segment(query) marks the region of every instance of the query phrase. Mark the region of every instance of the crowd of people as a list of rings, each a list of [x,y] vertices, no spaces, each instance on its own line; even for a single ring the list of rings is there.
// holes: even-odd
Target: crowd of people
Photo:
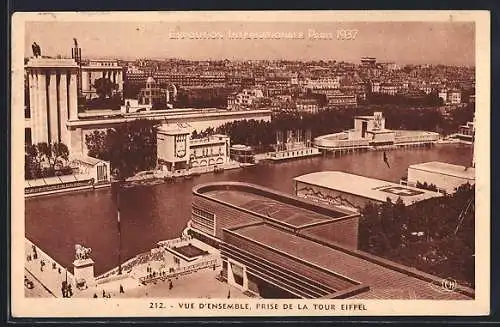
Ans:
[[[40,255],[38,249],[33,243],[31,246],[31,251],[27,254],[26,258],[27,262],[31,262],[39,260],[39,266],[40,272],[44,272],[48,264],[45,258]],[[63,297],[70,297],[73,295],[73,291],[69,282],[68,284],[67,277],[61,284],[61,292]],[[60,276],[62,273],[62,267],[58,265],[54,260],[50,266],[52,271],[56,271]],[[50,272],[50,267],[49,270]],[[26,285],[26,280],[25,283]]]

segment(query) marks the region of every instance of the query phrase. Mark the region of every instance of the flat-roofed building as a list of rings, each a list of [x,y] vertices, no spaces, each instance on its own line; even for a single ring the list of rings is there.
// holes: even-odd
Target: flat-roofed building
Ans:
[[[204,138],[194,139],[189,139],[190,167],[216,167],[220,165],[224,165],[228,163],[230,159],[230,140],[228,136],[220,134],[216,134]]]
[[[113,83],[116,87],[115,92],[123,92],[124,76],[124,69],[119,65],[117,60],[103,59],[92,59],[85,65],[81,66],[81,75],[82,95],[85,97],[90,99],[98,97],[97,91],[95,85],[96,80],[103,78],[107,79]]]
[[[233,110],[243,108],[247,108],[253,104],[257,99],[264,97],[262,90],[254,88],[255,89],[245,89],[241,92],[231,95],[231,97],[228,97],[228,109]]]
[[[366,67],[375,67],[376,63],[376,58],[374,57],[363,56],[365,57],[361,57],[361,66]]]
[[[370,144],[375,145],[390,145],[394,144],[395,138],[395,131],[391,130],[385,128],[385,119],[381,112],[376,112],[371,116],[354,116],[354,129],[351,136],[353,138],[367,138],[370,140]]]
[[[157,136],[157,154],[159,164],[165,167],[164,169],[170,172],[189,170],[191,168],[202,167],[213,168],[229,163],[230,157],[230,140],[228,136],[217,134],[206,137],[194,139],[191,138],[191,131],[186,125],[178,124],[166,124],[158,129]]]
[[[380,89],[380,93],[393,96],[397,94],[398,90],[398,86],[393,84],[387,83],[383,83],[385,84],[381,84]]]
[[[340,87],[340,79],[337,77],[325,77],[327,78],[323,78],[311,79],[309,78],[305,79],[304,83],[303,83],[305,88],[308,89],[314,90],[323,89],[339,89]]]
[[[435,161],[411,165],[408,167],[408,178],[407,182],[409,186],[415,186],[420,183],[434,184],[440,191],[444,191],[449,194],[454,193],[456,188],[466,183],[475,184],[475,168],[457,165]]]
[[[468,122],[464,125],[459,126],[457,135],[456,135],[458,139],[465,141],[472,141],[474,140],[475,130],[475,123],[473,122]]]
[[[354,128],[343,132],[319,136],[314,139],[314,145],[320,149],[327,150],[359,149],[371,146],[375,147],[386,146],[398,146],[431,145],[439,139],[439,134],[434,132],[422,131],[400,130],[391,130],[385,128],[385,119],[381,112],[376,112],[371,116],[354,116]]]
[[[370,83],[370,87],[371,93],[379,93],[380,91],[380,87],[381,83],[377,81],[373,81]]]
[[[235,144],[237,145],[232,145],[230,149],[230,157],[231,159],[241,163],[247,163],[251,164],[255,163],[255,152],[253,148],[249,146],[240,144]]]
[[[340,92],[340,93],[329,95],[326,96],[328,105],[333,106],[356,106],[357,104],[357,99],[356,95],[352,94],[344,94]]]
[[[167,104],[169,100],[169,95],[168,90],[160,88],[156,82],[153,77],[148,77],[146,83],[146,87],[141,89],[139,93],[138,100],[138,104],[145,106],[146,110],[157,109],[167,109]]]
[[[318,99],[305,98],[303,99],[297,99],[296,102],[296,110],[299,112],[316,113],[320,110],[319,109]]]
[[[355,243],[359,216],[357,212],[332,206],[326,206],[256,185],[236,182],[220,182],[198,185],[193,190],[192,218],[190,224],[190,233],[196,237],[219,248],[222,261],[221,279],[244,292],[252,293],[261,298],[352,299],[423,299],[466,300],[474,298],[474,290],[458,285],[453,291],[445,292],[440,288],[442,279],[358,250]]]
[[[183,170],[188,169],[189,165],[190,153],[189,145],[190,139],[190,131],[177,124],[167,124],[160,127],[157,132],[157,155],[159,164],[165,166],[167,171],[173,172],[179,170]]]
[[[442,99],[444,104],[459,104],[462,102],[461,95],[461,91],[453,89],[454,90],[441,89],[438,93],[438,97]]]
[[[449,101],[452,104],[459,104],[462,102],[461,97],[461,92],[458,90],[451,90],[448,95]]]
[[[386,181],[357,175],[339,171],[322,171],[299,176],[294,178],[295,186],[295,194],[300,197],[323,203],[346,207],[357,210],[361,209],[370,202],[377,202],[379,203],[386,202],[389,198],[394,204],[400,197],[405,205],[410,205],[430,198],[442,196],[441,193],[430,191],[402,185]]]

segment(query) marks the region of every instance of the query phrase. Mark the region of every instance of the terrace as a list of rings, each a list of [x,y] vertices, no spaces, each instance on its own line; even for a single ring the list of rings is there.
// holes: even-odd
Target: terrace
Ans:
[[[314,205],[304,200],[258,186],[241,183],[232,183],[228,182],[223,184],[215,183],[197,187],[198,192],[211,199],[258,215],[268,221],[294,229],[298,229],[320,224],[331,222],[337,219],[342,219],[353,214],[351,211],[328,207]]]

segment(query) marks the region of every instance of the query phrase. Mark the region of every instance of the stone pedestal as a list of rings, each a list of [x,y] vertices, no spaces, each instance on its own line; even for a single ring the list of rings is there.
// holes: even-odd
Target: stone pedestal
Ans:
[[[86,286],[90,287],[95,285],[94,266],[94,261],[89,258],[87,259],[81,259],[73,261],[74,271],[74,279],[75,287],[77,286],[76,284],[81,280],[85,280]]]

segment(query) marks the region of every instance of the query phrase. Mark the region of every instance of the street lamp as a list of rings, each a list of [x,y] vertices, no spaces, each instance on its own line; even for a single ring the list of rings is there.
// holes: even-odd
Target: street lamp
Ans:
[[[117,222],[117,226],[119,239],[118,258],[119,263],[118,270],[118,274],[121,275],[122,273],[121,247],[121,228],[120,207],[120,202],[121,184],[122,180],[120,172],[118,169],[115,169],[114,172],[115,177],[116,175],[116,179],[113,184],[114,184],[114,190],[116,198],[116,202]]]

